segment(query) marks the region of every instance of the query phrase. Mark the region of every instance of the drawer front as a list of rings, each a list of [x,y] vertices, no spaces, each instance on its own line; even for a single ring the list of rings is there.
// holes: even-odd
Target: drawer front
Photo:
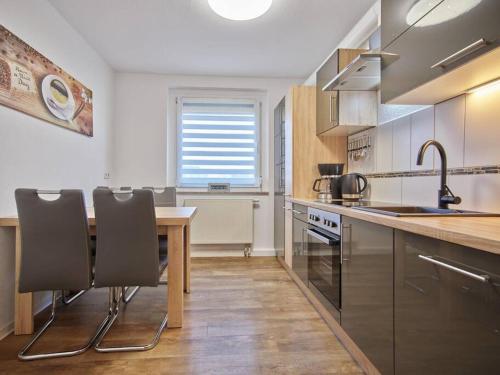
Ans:
[[[395,243],[395,366],[396,374],[497,374],[500,367],[500,278],[500,256],[429,238],[396,230]],[[472,275],[486,275],[491,279],[487,282],[483,282]]]

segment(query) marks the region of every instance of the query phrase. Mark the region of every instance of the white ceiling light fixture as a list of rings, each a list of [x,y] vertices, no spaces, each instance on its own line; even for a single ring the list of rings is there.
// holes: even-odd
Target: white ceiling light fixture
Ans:
[[[257,18],[266,13],[270,8],[272,4],[272,0],[208,0],[208,3],[214,12],[223,17],[230,20],[249,20]]]
[[[407,14],[406,19],[406,23],[411,26],[412,25],[419,27],[423,27],[430,26],[446,22],[459,16],[469,11],[481,3],[482,0],[446,0],[441,4],[441,0],[418,0],[412,7]]]

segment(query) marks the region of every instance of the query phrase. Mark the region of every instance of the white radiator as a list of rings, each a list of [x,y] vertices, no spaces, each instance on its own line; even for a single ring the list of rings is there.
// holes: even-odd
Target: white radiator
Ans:
[[[253,242],[253,199],[186,199],[183,206],[199,208],[191,226],[191,244],[197,245],[220,244],[242,244],[251,245]]]

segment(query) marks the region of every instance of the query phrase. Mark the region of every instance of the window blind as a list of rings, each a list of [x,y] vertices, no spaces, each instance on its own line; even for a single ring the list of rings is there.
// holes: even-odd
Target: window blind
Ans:
[[[229,183],[233,186],[246,187],[254,187],[259,185],[258,130],[260,108],[256,100],[238,99],[205,99],[181,98],[179,105],[180,109],[179,128],[179,141],[180,151],[178,158],[178,185],[188,187],[204,187],[211,183]]]

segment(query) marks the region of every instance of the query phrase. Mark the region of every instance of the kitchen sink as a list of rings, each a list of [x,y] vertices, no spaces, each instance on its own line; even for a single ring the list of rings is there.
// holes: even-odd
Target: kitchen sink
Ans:
[[[397,217],[418,217],[441,216],[474,217],[498,217],[500,214],[472,211],[452,209],[444,209],[431,207],[409,206],[373,206],[369,207],[353,207],[353,209],[365,211],[379,214]]]

